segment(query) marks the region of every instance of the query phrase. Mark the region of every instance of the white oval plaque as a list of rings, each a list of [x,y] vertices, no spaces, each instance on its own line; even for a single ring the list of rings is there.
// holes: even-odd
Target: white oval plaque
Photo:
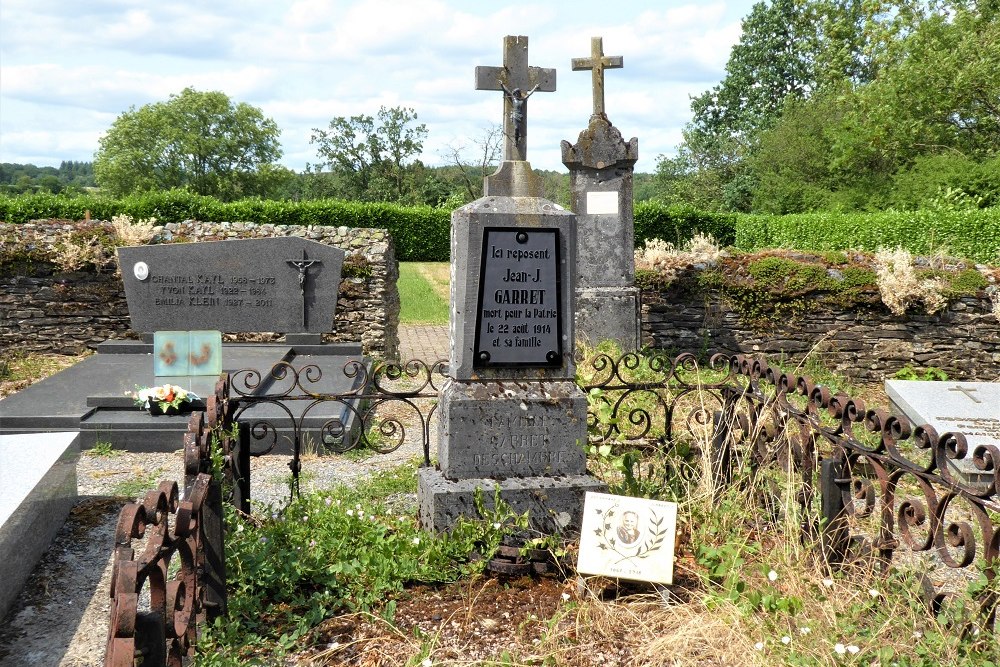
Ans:
[[[136,278],[141,281],[146,280],[149,276],[149,269],[148,265],[144,262],[139,261],[135,264],[133,268],[133,272]]]

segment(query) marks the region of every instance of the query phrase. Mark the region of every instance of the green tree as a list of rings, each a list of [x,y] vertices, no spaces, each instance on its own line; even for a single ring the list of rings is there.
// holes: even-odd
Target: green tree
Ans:
[[[759,182],[754,197],[754,209],[782,213],[824,208],[875,209],[891,206],[910,208],[936,198],[941,191],[958,189],[985,203],[996,200],[992,162],[1000,152],[1000,22],[987,3],[979,7],[950,6],[918,15],[903,29],[893,28],[898,38],[881,48],[873,80],[860,82],[844,79],[807,99],[788,103],[778,123],[761,134],[749,166]]]
[[[221,91],[201,92],[186,87],[180,94],[170,96],[169,100],[131,108],[119,116],[101,139],[94,161],[94,173],[99,186],[115,196],[158,189],[185,188],[198,194],[215,196],[225,200],[266,194],[267,179],[260,179],[261,171],[272,167],[282,154],[278,140],[280,130],[272,119],[266,118],[258,108],[245,103],[235,103]]]
[[[382,106],[375,117],[363,114],[349,117],[334,117],[326,130],[314,128],[310,142],[316,145],[321,167],[329,167],[335,178],[330,182],[338,188],[338,195],[349,199],[411,203],[420,199],[414,180],[418,167],[410,160],[421,152],[427,133],[425,124],[415,124],[418,116],[413,109],[401,107],[386,108]]]

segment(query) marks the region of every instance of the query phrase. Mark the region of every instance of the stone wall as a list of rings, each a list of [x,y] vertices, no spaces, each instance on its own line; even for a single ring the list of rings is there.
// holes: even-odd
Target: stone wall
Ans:
[[[643,345],[680,352],[684,351],[761,353],[775,360],[782,355],[797,363],[807,355],[816,355],[825,366],[857,381],[878,382],[907,366],[918,370],[933,367],[946,371],[952,380],[1000,381],[1000,322],[992,313],[992,303],[987,296],[961,298],[951,302],[946,309],[933,315],[913,311],[898,317],[883,307],[817,311],[773,326],[753,326],[742,319],[717,292],[667,289],[660,291],[642,290]]]
[[[113,256],[114,235],[111,225],[102,221],[72,222],[55,220],[16,225],[0,223],[0,348],[75,354],[105,340],[137,337],[130,329],[124,290]],[[323,336],[329,342],[361,341],[365,353],[391,359],[398,355],[399,298],[397,289],[398,267],[393,243],[386,230],[323,226],[309,227],[185,221],[160,227],[152,243],[212,241],[216,240],[297,236],[339,247],[347,252],[333,331]],[[80,267],[59,258],[71,246],[92,250],[87,263]],[[281,335],[266,333],[228,335],[226,340],[277,340]]]

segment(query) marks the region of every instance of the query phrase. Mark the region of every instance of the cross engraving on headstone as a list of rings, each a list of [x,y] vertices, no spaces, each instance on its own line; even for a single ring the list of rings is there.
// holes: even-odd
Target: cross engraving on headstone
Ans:
[[[571,70],[576,71],[591,70],[592,76],[593,104],[593,115],[605,115],[604,80],[604,69],[623,68],[623,56],[604,56],[603,51],[603,44],[602,37],[591,37],[591,56],[586,58],[571,58]]]
[[[977,397],[973,396],[971,392],[978,391],[974,388],[968,388],[957,385],[954,387],[947,390],[960,392],[964,394],[969,398],[973,400],[977,404],[981,402]]]
[[[505,36],[504,41],[503,67],[479,66],[475,68],[476,90],[504,91],[504,128],[505,142],[504,157],[506,161],[526,161],[527,115],[527,99],[534,91],[554,92],[556,88],[556,69],[528,66],[528,36]]]
[[[321,264],[323,260],[317,259],[308,259],[305,250],[303,249],[302,259],[291,259],[285,260],[288,264],[294,267],[298,270],[298,277],[300,288],[300,294],[302,298],[301,319],[303,331],[305,331],[307,326],[306,317],[305,283],[308,269],[316,264]]]

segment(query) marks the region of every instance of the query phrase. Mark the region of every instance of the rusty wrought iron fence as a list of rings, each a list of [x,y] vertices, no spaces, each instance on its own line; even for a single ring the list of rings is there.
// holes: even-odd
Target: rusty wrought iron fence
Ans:
[[[984,573],[991,583],[996,579],[1000,544],[997,462],[1000,448],[988,444],[969,449],[963,433],[940,434],[848,396],[749,356],[715,356],[703,364],[691,353],[669,358],[629,353],[616,358],[601,354],[579,365],[580,386],[588,395],[590,444],[650,448],[669,453],[680,448],[707,453],[716,490],[777,466],[794,482],[803,535],[814,542],[831,569],[861,557],[872,559],[884,575],[902,549],[918,555],[935,554],[947,569]],[[249,512],[249,457],[273,451],[282,430],[291,439],[293,480],[299,477],[307,417],[323,403],[336,403],[351,417],[323,420],[318,429],[328,450],[340,453],[364,445],[378,452],[393,452],[411,436],[419,440],[424,465],[431,465],[431,422],[446,371],[444,360],[431,364],[416,360],[403,364],[348,364],[343,372],[355,381],[351,390],[331,395],[316,391],[323,374],[317,366],[294,367],[283,362],[266,371],[247,369],[221,377],[204,413],[193,414],[185,443],[185,500],[178,501],[175,484],[164,483],[141,504],[126,505],[119,523],[107,665],[125,665],[137,651],[147,656],[144,665],[173,663],[192,652],[193,622],[225,612],[225,574],[221,518],[222,478],[232,485],[232,503]],[[997,597],[990,585],[979,600],[982,627],[995,627]],[[948,463],[967,458],[987,482],[973,484],[960,478]],[[137,600],[144,584],[149,583],[152,612],[137,613]],[[253,407],[272,406],[285,422],[280,429],[274,417],[251,417]],[[947,591],[927,585],[927,604],[939,607]],[[155,534],[137,560],[132,542],[151,530]],[[168,582],[165,574],[174,555],[180,556],[181,570]],[[150,652],[151,645],[166,647],[162,653]],[[213,466],[212,437],[218,442]]]

